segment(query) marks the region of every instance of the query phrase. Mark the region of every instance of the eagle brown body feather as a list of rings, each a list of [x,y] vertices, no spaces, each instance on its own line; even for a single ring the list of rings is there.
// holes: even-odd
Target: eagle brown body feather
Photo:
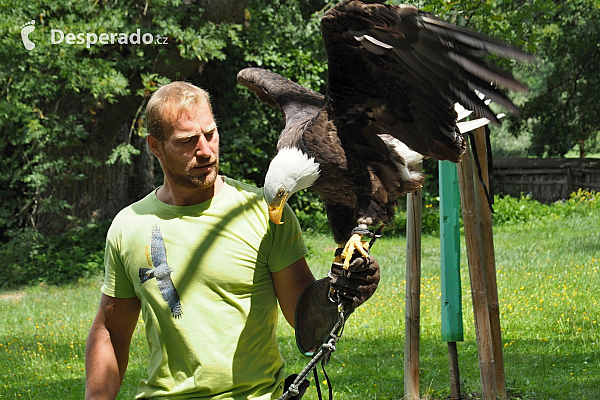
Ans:
[[[402,177],[398,165],[406,165],[405,160],[389,144],[393,137],[424,156],[459,162],[466,144],[457,126],[454,104],[458,102],[496,123],[496,116],[473,91],[478,91],[512,111],[517,109],[491,82],[515,90],[527,89],[507,74],[483,61],[483,57],[491,52],[504,57],[526,59],[530,56],[492,38],[446,23],[411,6],[396,6],[348,0],[340,3],[324,14],[321,27],[328,60],[327,90],[324,96],[269,71],[257,68],[243,69],[238,75],[239,82],[250,88],[259,99],[283,111],[286,123],[278,142],[278,150],[294,146],[319,163],[320,175],[311,188],[318,192],[323,199],[336,242],[345,242],[358,222],[373,224],[390,222],[398,196],[422,186],[423,179],[419,174]],[[380,135],[389,135],[386,140]]]

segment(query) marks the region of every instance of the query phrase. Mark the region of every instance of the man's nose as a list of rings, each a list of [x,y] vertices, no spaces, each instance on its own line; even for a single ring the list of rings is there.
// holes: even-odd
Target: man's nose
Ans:
[[[211,149],[207,140],[204,135],[203,136],[202,134],[198,140],[196,148],[196,156],[201,157],[206,157],[211,155],[212,153],[212,149]]]

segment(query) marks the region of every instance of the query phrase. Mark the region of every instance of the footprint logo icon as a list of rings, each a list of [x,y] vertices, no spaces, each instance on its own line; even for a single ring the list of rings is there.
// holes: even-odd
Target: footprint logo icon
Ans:
[[[26,23],[21,26],[21,36],[24,46],[27,50],[31,50],[35,47],[35,43],[29,40],[29,34],[35,30],[35,20]]]

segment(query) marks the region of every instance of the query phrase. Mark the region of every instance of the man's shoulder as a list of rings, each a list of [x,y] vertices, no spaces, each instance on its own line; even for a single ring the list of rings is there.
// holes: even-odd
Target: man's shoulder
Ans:
[[[118,212],[114,219],[119,219],[132,217],[136,215],[144,215],[152,213],[156,208],[157,206],[155,201],[156,197],[153,191],[141,199],[125,207]]]
[[[127,227],[131,227],[136,225],[139,219],[143,219],[150,215],[154,214],[156,211],[156,205],[154,192],[152,192],[141,199],[125,207],[118,212],[113,219],[111,225],[111,231],[120,230]]]
[[[224,177],[226,183],[230,186],[236,190],[240,192],[245,193],[260,200],[264,200],[263,192],[262,188],[259,188],[253,185],[239,181],[235,179],[227,177]]]

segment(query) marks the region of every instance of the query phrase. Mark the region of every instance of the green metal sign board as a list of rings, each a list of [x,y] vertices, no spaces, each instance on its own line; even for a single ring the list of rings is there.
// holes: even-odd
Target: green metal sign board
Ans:
[[[459,215],[460,209],[459,186],[456,165],[449,161],[439,161],[440,220],[441,250],[441,328],[442,340],[446,342],[464,341],[462,313],[462,300],[460,270],[460,244]]]

